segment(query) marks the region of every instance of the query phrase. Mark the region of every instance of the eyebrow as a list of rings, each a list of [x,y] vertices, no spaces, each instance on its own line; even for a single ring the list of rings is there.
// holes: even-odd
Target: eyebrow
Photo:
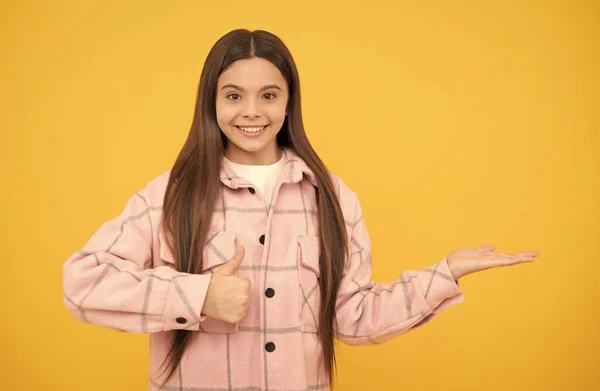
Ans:
[[[237,85],[229,83],[229,84],[224,85],[221,89],[222,90],[229,87],[232,88],[236,89],[243,92],[246,92],[245,89]],[[271,85],[267,85],[261,88],[259,91],[262,91],[273,88],[274,89],[283,90],[276,84],[269,84]]]

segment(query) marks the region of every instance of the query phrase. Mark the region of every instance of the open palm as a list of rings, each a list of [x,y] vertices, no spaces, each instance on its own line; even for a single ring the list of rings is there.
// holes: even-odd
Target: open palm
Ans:
[[[447,257],[449,267],[452,274],[456,280],[468,274],[497,267],[511,266],[512,265],[531,262],[538,256],[538,252],[526,252],[514,254],[500,253],[496,253],[494,245],[488,244],[472,249],[461,249],[453,251]]]

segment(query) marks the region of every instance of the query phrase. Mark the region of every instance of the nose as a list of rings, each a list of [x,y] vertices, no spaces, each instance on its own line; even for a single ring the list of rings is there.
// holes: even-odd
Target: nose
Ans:
[[[254,99],[248,99],[247,102],[248,102],[245,108],[244,109],[244,117],[247,118],[253,118],[260,117],[260,113],[258,109],[258,105],[256,103]]]

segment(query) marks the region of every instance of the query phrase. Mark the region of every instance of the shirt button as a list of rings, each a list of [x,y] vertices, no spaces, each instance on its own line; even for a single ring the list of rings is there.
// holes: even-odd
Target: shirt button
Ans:
[[[265,242],[265,236],[264,234],[260,236],[259,241],[263,246]]]
[[[249,188],[248,189],[251,194],[255,194],[255,189],[251,187]]]
[[[274,289],[270,288],[268,288],[267,290],[266,288],[265,294],[268,298],[272,298],[275,294],[275,293]]]
[[[273,352],[275,349],[275,344],[271,342],[268,342],[265,346],[266,351],[269,352]]]
[[[177,319],[176,317],[176,322],[180,324],[183,324],[187,322],[187,319],[183,317],[178,317]]]

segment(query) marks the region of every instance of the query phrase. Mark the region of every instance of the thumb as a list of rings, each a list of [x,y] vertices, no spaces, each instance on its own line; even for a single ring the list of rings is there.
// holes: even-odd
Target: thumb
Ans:
[[[487,244],[485,245],[479,246],[479,247],[475,249],[480,252],[487,252],[494,251],[496,247],[491,244]]]
[[[245,252],[245,248],[242,246],[240,246],[234,256],[215,272],[215,275],[234,275],[241,264],[244,258]]]

